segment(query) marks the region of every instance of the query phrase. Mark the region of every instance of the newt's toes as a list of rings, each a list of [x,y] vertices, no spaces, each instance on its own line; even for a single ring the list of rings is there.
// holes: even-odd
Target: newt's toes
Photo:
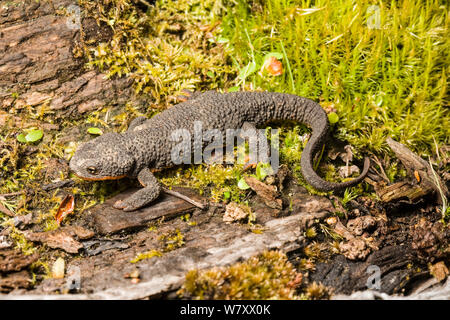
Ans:
[[[113,206],[114,208],[119,209],[124,209],[126,206],[127,205],[123,202],[125,201],[119,200],[115,202]]]
[[[134,211],[140,208],[138,207],[127,206],[123,208],[123,211],[127,212]]]

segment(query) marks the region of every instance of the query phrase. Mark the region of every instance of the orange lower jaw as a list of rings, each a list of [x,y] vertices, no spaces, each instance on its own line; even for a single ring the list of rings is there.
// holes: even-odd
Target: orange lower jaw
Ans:
[[[116,176],[110,176],[94,178],[89,177],[83,177],[76,174],[74,174],[78,177],[84,180],[95,181],[113,180],[116,180],[121,179],[126,177],[126,175]]]

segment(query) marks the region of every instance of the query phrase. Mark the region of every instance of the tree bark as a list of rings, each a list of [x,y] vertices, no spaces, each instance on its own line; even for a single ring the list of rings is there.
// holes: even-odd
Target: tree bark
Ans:
[[[77,49],[81,41],[90,40],[99,43],[111,37],[111,30],[106,26],[98,26],[94,19],[85,17],[76,0],[30,1],[14,0],[2,3],[0,7],[0,126],[5,123],[5,112],[11,108],[20,109],[26,106],[36,107],[44,104],[59,115],[74,115],[95,110],[107,105],[124,104],[129,101],[139,102],[132,88],[132,80],[124,78],[116,79],[107,79],[103,73],[85,68],[85,60],[80,57]]]

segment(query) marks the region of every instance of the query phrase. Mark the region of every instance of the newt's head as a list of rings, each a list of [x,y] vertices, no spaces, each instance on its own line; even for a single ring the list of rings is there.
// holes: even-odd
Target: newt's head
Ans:
[[[132,173],[134,169],[135,161],[133,157],[128,153],[122,141],[122,136],[117,133],[108,133],[82,144],[81,144],[70,161],[69,165],[76,175],[87,180],[103,180],[120,179]]]

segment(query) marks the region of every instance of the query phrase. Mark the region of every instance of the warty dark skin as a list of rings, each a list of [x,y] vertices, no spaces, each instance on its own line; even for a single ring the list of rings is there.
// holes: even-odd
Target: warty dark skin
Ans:
[[[127,211],[136,210],[150,203],[158,197],[161,192],[161,187],[151,170],[174,166],[171,157],[171,150],[178,142],[171,139],[172,132],[177,129],[187,129],[193,136],[195,120],[203,123],[203,130],[219,129],[225,137],[226,129],[240,129],[247,122],[259,127],[273,120],[291,120],[307,124],[312,130],[312,134],[302,154],[301,167],[303,176],[310,185],[321,191],[341,190],[360,183],[367,174],[370,164],[369,159],[365,158],[364,167],[360,176],[344,183],[334,183],[326,181],[319,177],[313,168],[313,158],[324,142],[329,128],[328,117],[320,105],[309,99],[289,94],[269,92],[246,92],[220,93],[213,90],[202,93],[195,93],[186,101],[176,105],[149,119],[140,117],[132,121],[127,132],[105,134],[81,145],[75,153],[70,162],[70,167],[78,177],[89,180],[98,180],[117,179],[125,177],[136,177],[143,187],[125,200],[115,204],[115,207]]]

